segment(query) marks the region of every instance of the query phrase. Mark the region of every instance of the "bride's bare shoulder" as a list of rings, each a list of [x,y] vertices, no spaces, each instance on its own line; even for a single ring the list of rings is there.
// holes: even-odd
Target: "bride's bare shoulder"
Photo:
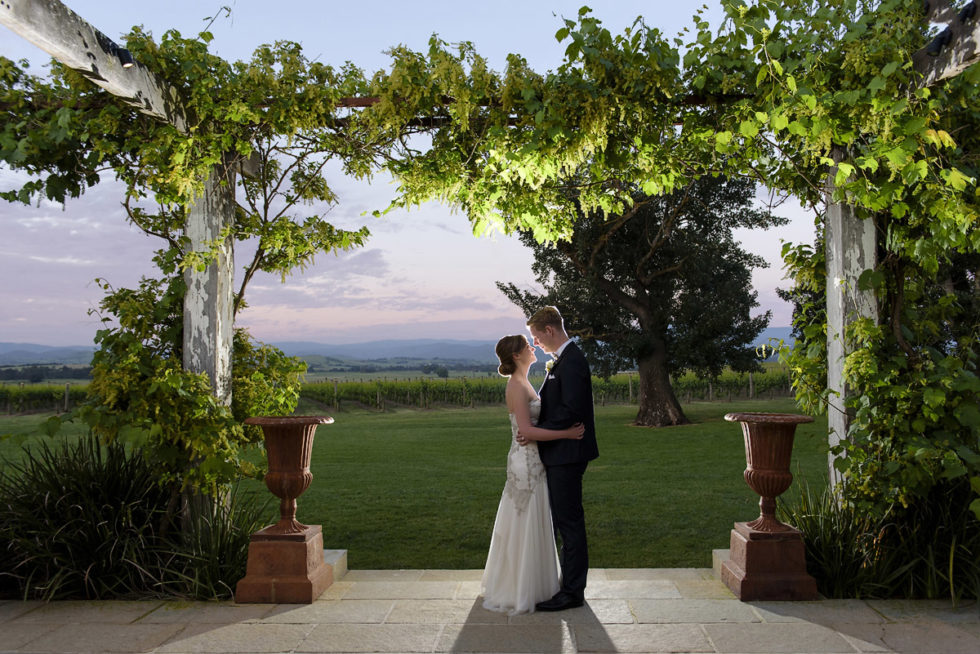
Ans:
[[[526,406],[531,402],[539,398],[531,387],[511,378],[507,383],[505,390],[505,398],[508,407],[513,414],[514,406]]]

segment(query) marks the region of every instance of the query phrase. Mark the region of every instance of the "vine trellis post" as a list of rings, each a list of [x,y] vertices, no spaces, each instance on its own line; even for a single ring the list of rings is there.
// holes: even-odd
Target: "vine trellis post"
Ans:
[[[116,44],[57,0],[5,0],[0,6],[0,22],[65,65],[81,72],[95,83],[138,108],[142,112],[184,130],[184,115],[174,91],[138,62],[128,69],[122,66]],[[836,396],[829,411],[829,438],[832,444],[846,436],[849,418],[842,410],[848,392],[842,381],[843,362],[850,349],[843,336],[849,324],[862,317],[878,317],[873,292],[858,289],[858,279],[864,270],[875,267],[876,236],[873,221],[860,219],[851,205],[833,201],[833,170],[826,181],[827,207],[826,227],[828,336],[828,386]],[[216,260],[203,271],[188,270],[184,325],[184,368],[207,373],[218,397],[230,403],[231,353],[233,310],[233,247],[229,237]],[[912,60],[924,87],[958,75],[980,59],[980,22],[974,17],[975,4],[958,9],[949,1],[930,0],[926,19],[931,23],[947,25],[936,41],[916,53]],[[226,165],[216,167],[206,183],[203,196],[194,203],[188,215],[186,233],[194,249],[209,250],[207,246],[235,216],[235,171]],[[377,101],[372,98],[344,98],[345,107],[366,107]],[[831,480],[838,477],[830,458]]]
[[[139,109],[142,113],[171,124],[180,131],[186,130],[185,116],[175,91],[137,61],[125,68],[119,55],[121,48],[101,32],[57,0],[5,0],[0,6],[0,22],[65,65],[83,74],[94,83]],[[183,366],[187,371],[207,373],[218,400],[226,404],[231,403],[231,361],[233,326],[234,267],[232,239],[229,235],[224,241],[218,257],[201,272],[192,267],[185,273],[187,288],[184,303]],[[210,251],[209,243],[219,238],[223,226],[232,224],[235,209],[234,172],[229,166],[216,166],[205,184],[203,195],[195,200],[188,214],[185,231],[193,250]]]
[[[826,185],[827,208],[825,222],[828,383],[831,396],[828,412],[828,440],[831,447],[846,437],[851,418],[843,409],[849,394],[843,379],[843,366],[846,356],[853,350],[843,337],[849,325],[863,318],[879,319],[874,291],[859,289],[858,280],[862,272],[876,267],[877,230],[872,219],[859,219],[853,206],[833,200],[836,166],[828,175]],[[913,63],[916,72],[921,75],[920,86],[927,87],[958,75],[980,60],[980,22],[976,18],[976,5],[972,2],[960,10],[947,0],[929,0],[926,15],[927,22],[946,26],[935,40],[914,54]],[[832,483],[841,480],[835,465],[835,456],[831,453],[829,457],[829,475]],[[832,153],[834,160],[839,162],[845,154],[838,148]]]

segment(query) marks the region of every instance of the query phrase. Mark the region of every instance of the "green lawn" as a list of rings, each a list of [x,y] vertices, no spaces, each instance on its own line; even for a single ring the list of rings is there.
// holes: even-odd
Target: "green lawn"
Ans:
[[[311,468],[314,478],[311,487],[299,500],[298,518],[304,522],[323,525],[326,548],[348,549],[349,566],[360,569],[411,568],[481,568],[484,563],[495,513],[505,479],[505,461],[510,438],[509,424],[502,408],[338,414],[335,424],[318,427]],[[711,567],[711,549],[727,547],[732,522],[753,519],[758,516],[758,498],[743,481],[745,459],[740,425],[723,421],[724,413],[739,410],[794,412],[792,400],[731,403],[695,403],[685,408],[695,425],[657,430],[630,426],[637,408],[628,406],[597,407],[597,430],[601,457],[590,464],[585,480],[585,506],[589,530],[591,565],[595,567]],[[793,462],[814,485],[826,479],[826,422],[822,420],[798,428]]]
[[[481,568],[484,563],[495,513],[505,479],[504,467],[511,432],[503,406],[472,409],[406,410],[384,413],[344,411],[336,415],[335,424],[318,427],[311,468],[314,476],[310,489],[299,499],[298,520],[323,526],[325,548],[348,550],[348,565],[355,569]],[[597,406],[597,431],[601,457],[590,464],[585,480],[585,501],[592,567],[710,567],[712,549],[727,548],[732,523],[756,518],[759,500],[742,479],[745,462],[740,425],[723,421],[724,413],[735,411],[796,412],[792,399],[718,403],[695,403],[684,407],[693,425],[662,429],[634,428],[635,406]],[[816,423],[799,426],[794,451],[794,475],[801,471],[814,486],[826,482],[826,420],[818,419]],[[0,418],[0,433],[28,433],[42,418]],[[0,442],[0,455],[15,455],[22,445],[11,439]],[[298,413],[320,413],[315,407],[302,404]],[[255,482],[251,489],[266,496],[265,487]],[[277,501],[269,521],[279,516]],[[27,444],[44,437],[28,436]]]
[[[26,414],[24,415],[0,415],[0,467],[7,461],[20,459],[24,449],[45,442],[52,446],[65,439],[73,440],[88,432],[85,425],[69,423],[64,425],[56,437],[49,437],[44,434],[42,425],[49,418],[51,414]]]

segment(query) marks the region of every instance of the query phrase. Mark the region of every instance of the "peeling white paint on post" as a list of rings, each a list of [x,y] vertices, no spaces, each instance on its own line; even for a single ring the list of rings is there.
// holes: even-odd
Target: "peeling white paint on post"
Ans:
[[[860,318],[876,318],[878,314],[877,303],[873,292],[859,290],[858,279],[865,270],[874,268],[876,264],[876,236],[873,221],[858,219],[852,206],[832,201],[836,166],[827,177],[827,210],[825,222],[828,380],[828,388],[831,392],[828,410],[828,441],[831,448],[846,438],[851,418],[843,411],[848,392],[843,377],[844,360],[854,347],[844,339],[847,326]],[[828,463],[831,484],[841,481],[834,464],[836,458],[831,452]],[[835,153],[835,160],[840,161],[840,153]]]
[[[186,370],[206,373],[211,381],[215,396],[226,405],[231,404],[231,391],[233,322],[234,272],[233,240],[230,235],[223,238],[218,257],[202,271],[191,268],[184,273],[187,289],[184,301],[183,333],[183,366]],[[235,173],[230,168],[219,166],[214,168],[205,188],[204,195],[196,200],[188,213],[185,234],[190,239],[192,251],[208,252],[212,243],[220,239],[223,228],[233,223],[235,212]],[[226,183],[222,184],[222,172]]]
[[[957,76],[972,65],[980,61],[980,9],[965,6],[958,10],[950,1],[930,0],[927,21],[943,26],[943,31],[935,38],[940,39],[939,43],[931,43],[914,54],[912,59],[914,69],[923,76],[919,84],[922,87],[930,86],[940,81]]]
[[[3,0],[0,4],[0,23],[37,46],[60,62],[81,73],[111,94],[121,98],[141,111],[173,125],[180,131],[185,131],[185,120],[182,108],[178,104],[176,90],[164,84],[150,71],[137,61],[129,68],[123,67],[117,53],[117,44],[57,0]]]

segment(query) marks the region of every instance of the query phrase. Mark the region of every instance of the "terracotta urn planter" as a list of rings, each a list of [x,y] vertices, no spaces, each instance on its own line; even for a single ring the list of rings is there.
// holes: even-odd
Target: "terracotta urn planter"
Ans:
[[[280,501],[280,518],[278,522],[252,534],[250,543],[246,576],[236,585],[235,601],[241,603],[311,603],[333,582],[332,567],[324,562],[322,527],[318,525],[305,525],[296,520],[297,498],[309,488],[313,478],[310,467],[314,436],[317,426],[332,423],[333,419],[326,416],[275,416],[248,418],[245,423],[262,427],[269,466],[265,479],[266,486]]]
[[[793,477],[790,471],[791,454],[797,425],[813,422],[813,418],[805,415],[769,413],[730,413],[725,416],[726,421],[740,422],[742,426],[747,466],[743,474],[745,480],[751,489],[760,495],[760,517],[746,524],[752,529],[765,532],[792,532],[793,528],[778,521],[775,516],[776,498],[790,487]]]
[[[793,477],[789,469],[796,425],[813,422],[813,418],[805,415],[772,413],[730,413],[725,416],[726,421],[739,422],[742,427],[747,465],[743,477],[751,489],[760,495],[760,516],[749,522],[736,522],[731,533],[730,558],[722,564],[722,579],[741,600],[788,600],[815,599],[817,595],[815,580],[806,573],[804,543],[798,530],[779,521],[775,516],[776,498],[790,487]]]
[[[317,426],[332,423],[333,419],[326,416],[287,416],[283,417],[253,417],[245,420],[245,424],[261,426],[263,432],[269,467],[264,480],[267,487],[280,501],[280,521],[262,531],[268,534],[295,534],[303,532],[307,527],[296,520],[297,498],[308,489],[312,481],[310,466],[314,436]]]

